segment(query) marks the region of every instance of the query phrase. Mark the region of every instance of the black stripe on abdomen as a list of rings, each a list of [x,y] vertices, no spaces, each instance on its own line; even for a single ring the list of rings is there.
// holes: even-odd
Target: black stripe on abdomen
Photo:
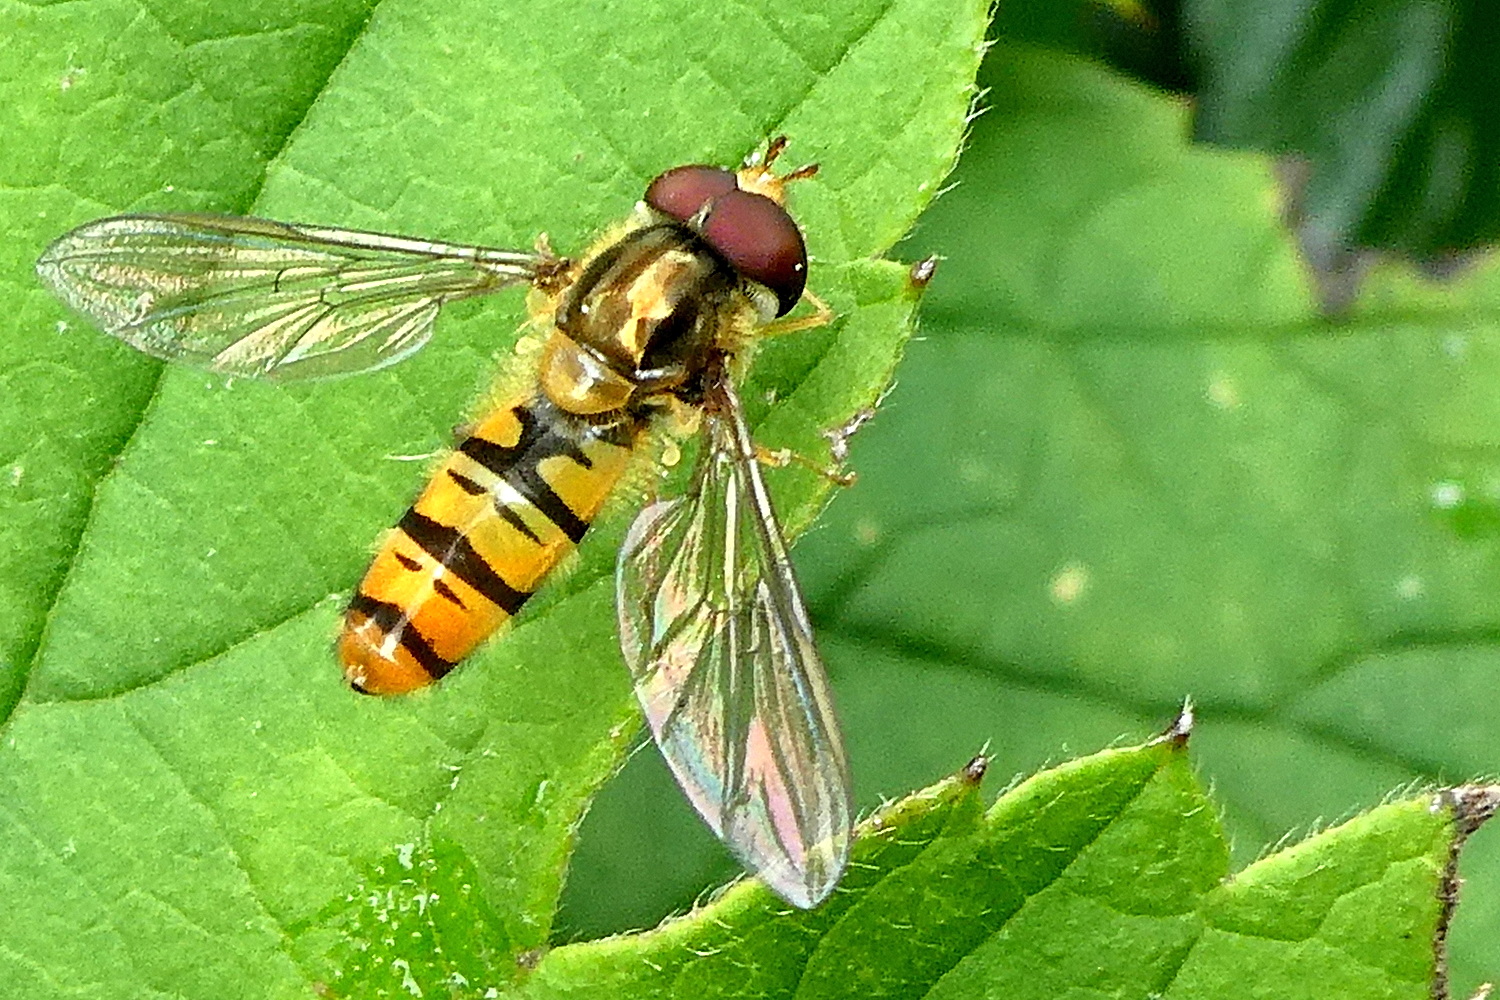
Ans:
[[[537,467],[545,459],[567,454],[562,450],[548,451],[538,445],[547,443],[544,438],[523,452],[520,446],[509,448],[480,437],[469,437],[460,446],[460,451],[503,479],[555,525],[575,544],[581,541],[588,529],[588,523],[578,516],[541,476]]]
[[[525,520],[512,508],[497,498],[495,505],[496,512],[506,523],[535,544],[542,545],[542,540]]]
[[[461,532],[427,517],[411,507],[398,523],[398,527],[442,566],[510,615],[515,615],[531,594],[517,590],[501,578]]]
[[[356,592],[348,607],[349,611],[364,615],[384,633],[395,635],[399,644],[408,652],[422,669],[436,680],[444,676],[456,665],[438,654],[423,636],[419,633],[410,619],[399,606],[379,600],[366,594],[362,590]]]

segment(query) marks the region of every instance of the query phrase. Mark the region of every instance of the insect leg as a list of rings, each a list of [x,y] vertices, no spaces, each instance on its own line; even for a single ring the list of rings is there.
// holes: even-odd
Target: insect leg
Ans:
[[[853,471],[841,471],[831,465],[824,464],[790,449],[771,449],[759,444],[755,444],[755,457],[760,463],[769,467],[784,468],[793,463],[797,464],[841,487],[852,486],[857,480],[857,473]]]
[[[809,290],[805,290],[801,296],[815,309],[813,313],[798,317],[783,317],[757,327],[754,332],[757,337],[773,337],[817,328],[830,324],[838,315],[819,297]]]

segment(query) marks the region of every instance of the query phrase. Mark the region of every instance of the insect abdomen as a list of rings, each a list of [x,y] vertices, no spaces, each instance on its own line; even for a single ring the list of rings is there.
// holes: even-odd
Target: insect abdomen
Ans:
[[[347,678],[358,691],[391,695],[421,687],[444,675],[519,609],[546,576],[573,550],[626,469],[639,428],[626,425],[592,426],[562,414],[548,402],[528,397],[501,406],[479,424],[446,461],[383,544],[349,606],[338,648]]]

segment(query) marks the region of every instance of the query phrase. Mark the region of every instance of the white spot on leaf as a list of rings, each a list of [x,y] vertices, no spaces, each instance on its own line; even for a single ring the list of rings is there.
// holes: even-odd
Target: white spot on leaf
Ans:
[[[1431,498],[1433,505],[1439,509],[1453,509],[1465,501],[1465,491],[1462,485],[1451,480],[1444,480],[1433,485],[1431,492]]]
[[[1238,408],[1243,402],[1236,382],[1227,374],[1220,372],[1214,374],[1206,390],[1207,397],[1212,405],[1222,410],[1233,410]]]
[[[1065,606],[1072,605],[1082,598],[1090,583],[1090,574],[1086,566],[1080,563],[1070,563],[1053,576],[1048,586],[1050,596],[1055,603]]]

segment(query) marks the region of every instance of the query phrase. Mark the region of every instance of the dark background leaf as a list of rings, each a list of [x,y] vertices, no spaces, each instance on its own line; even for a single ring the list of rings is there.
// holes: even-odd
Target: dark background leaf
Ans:
[[[1342,245],[1393,249],[1423,258],[1493,242],[1500,233],[1500,113],[1493,96],[1500,91],[1500,13],[1482,0],[1389,0],[1351,5],[1330,1],[1289,5],[1248,5],[1209,0],[1185,0],[1183,7],[1189,45],[1202,72],[1195,135],[1202,140],[1306,158],[1311,169],[1303,204],[1308,225]]]
[[[1500,16],[1481,0],[1382,0],[1357,5],[1328,0],[1292,3],[1248,4],[1208,0],[1070,0],[1060,3],[1020,0],[1000,8],[996,25],[1001,36],[1102,59],[1140,79],[1195,98],[1194,136],[1202,141],[1289,158],[1298,168],[1287,180],[1288,201],[1316,266],[1352,266],[1347,256],[1360,249],[1393,250],[1433,264],[1493,242],[1500,233],[1500,114],[1493,99],[1500,85]]]

